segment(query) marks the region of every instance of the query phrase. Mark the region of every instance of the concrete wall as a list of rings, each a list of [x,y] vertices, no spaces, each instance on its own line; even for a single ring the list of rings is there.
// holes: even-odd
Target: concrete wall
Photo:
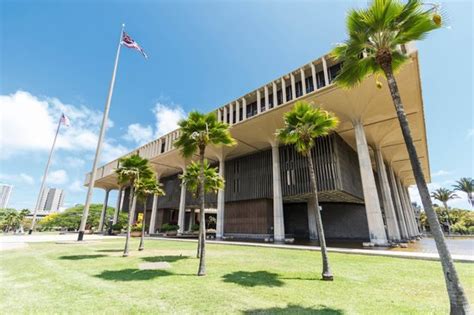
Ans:
[[[365,241],[369,241],[369,233],[367,219],[364,205],[344,203],[321,203],[322,210],[321,212],[325,233],[326,239],[345,239]]]

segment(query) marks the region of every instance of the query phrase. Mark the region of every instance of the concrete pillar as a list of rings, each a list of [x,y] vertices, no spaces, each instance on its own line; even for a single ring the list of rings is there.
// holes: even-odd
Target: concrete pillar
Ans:
[[[105,197],[103,206],[100,217],[99,221],[99,225],[98,229],[101,233],[103,231],[104,223],[105,225],[106,210],[108,205],[108,201],[110,189],[106,189],[105,192]]]
[[[413,237],[415,235],[415,231],[414,231],[410,222],[410,219],[404,194],[403,193],[403,188],[401,182],[399,178],[397,178],[397,187],[400,198],[402,208],[405,219],[406,226],[409,238]]]
[[[415,214],[414,208],[411,202],[410,196],[408,191],[408,187],[405,187],[404,185],[404,191],[405,197],[407,201],[408,205],[408,209],[411,219],[411,221],[415,235],[415,236],[419,236],[420,234],[420,233],[416,219]]]
[[[260,114],[261,112],[261,94],[260,90],[258,90],[256,91],[257,105],[257,114]]]
[[[280,169],[279,152],[279,148],[278,143],[272,142],[272,163],[273,185],[273,205],[274,227],[274,242],[284,242],[285,238],[284,218],[283,207],[283,203],[281,183]]]
[[[393,169],[390,165],[389,167],[389,171],[391,186],[393,194],[394,205],[398,215],[398,220],[401,237],[401,238],[405,240],[409,238],[404,211],[403,210],[402,205],[399,194],[395,176]]]
[[[329,83],[329,78],[327,65],[326,61],[324,57],[321,58],[323,69],[324,78],[325,82],[325,86],[327,86]]]
[[[401,238],[396,216],[392,198],[391,191],[389,183],[381,149],[378,145],[375,148],[375,155],[378,175],[381,188],[382,198],[387,226],[388,239],[392,241],[400,241]]]
[[[233,119],[234,114],[233,114],[234,112],[233,107],[233,103],[232,103],[230,104],[229,105],[229,124],[232,125],[234,120]]]
[[[269,92],[268,87],[266,84],[264,88],[265,105],[265,110],[266,112],[269,108]]]
[[[123,188],[121,187],[118,192],[116,208],[114,214],[113,220],[113,224],[116,224],[118,219],[118,218],[121,208],[123,197]]]
[[[243,113],[242,120],[248,119],[247,118],[247,111],[246,107],[247,109],[246,99],[244,98],[242,98],[242,103]]]
[[[277,84],[274,82],[272,82],[273,94],[273,107],[276,107],[278,105],[277,90]]]
[[[178,219],[178,224],[179,228],[178,230],[178,234],[182,234],[184,231],[185,220],[186,194],[186,186],[184,182],[181,182],[181,189],[179,206]]]
[[[286,86],[285,79],[283,78],[281,78],[281,82],[282,98],[283,98],[282,103],[283,104],[287,102],[286,91]]]
[[[304,69],[302,68],[300,68],[301,79],[302,85],[302,95],[305,95],[306,93],[306,85]]]
[[[152,210],[150,218],[149,230],[149,234],[154,234],[156,231],[156,216],[158,204],[158,196],[154,194],[153,199],[152,206]],[[157,180],[156,178],[158,184],[160,183],[159,178],[159,176],[157,176]]]
[[[218,191],[217,200],[217,211],[216,234],[216,238],[221,239],[224,235],[224,227],[225,205],[225,190],[220,190]],[[225,158],[220,156],[219,161],[219,174],[223,179],[225,175]]]
[[[229,120],[228,122],[227,119],[228,108],[227,104],[225,107],[224,105],[223,115],[224,113],[223,121],[226,123],[230,124]]]
[[[309,236],[310,240],[318,240],[317,226],[316,219],[316,206],[314,200],[314,198],[310,198],[307,202],[307,210],[308,220]]]
[[[315,66],[312,62],[310,65],[311,69],[313,85],[313,89],[316,90],[317,90],[317,84],[316,73]]]
[[[377,192],[373,170],[363,125],[360,120],[354,120],[353,122],[357,146],[357,151],[361,176],[366,212],[368,223],[370,241],[377,245],[383,245],[387,244],[387,237],[385,231],[384,224]]]
[[[216,112],[218,122],[221,122],[221,109],[218,109]]]
[[[240,114],[240,105],[238,101],[235,101],[235,105],[236,117],[236,122],[240,122],[241,119]]]
[[[296,91],[295,78],[293,74],[293,73],[290,74],[291,84],[291,97],[292,95],[291,99],[294,100],[296,99]]]
[[[195,223],[195,209],[190,209],[190,216],[188,228],[187,230],[190,232],[192,231],[192,227]]]

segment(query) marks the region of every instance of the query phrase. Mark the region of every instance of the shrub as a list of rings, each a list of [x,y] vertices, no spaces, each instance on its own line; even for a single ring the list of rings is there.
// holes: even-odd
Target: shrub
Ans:
[[[468,228],[464,226],[464,225],[460,223],[457,223],[451,226],[451,231],[455,233],[462,234],[468,234]]]
[[[194,231],[198,231],[200,227],[200,225],[198,224],[194,224],[191,226],[191,230]]]
[[[136,224],[131,227],[131,231],[134,232],[141,232],[142,230],[142,225],[143,224],[139,223],[137,224]]]
[[[168,232],[177,231],[179,228],[180,227],[176,224],[170,224],[166,223],[162,225],[161,230],[163,232]]]
[[[468,229],[468,232],[470,235],[474,235],[474,226],[470,226]]]

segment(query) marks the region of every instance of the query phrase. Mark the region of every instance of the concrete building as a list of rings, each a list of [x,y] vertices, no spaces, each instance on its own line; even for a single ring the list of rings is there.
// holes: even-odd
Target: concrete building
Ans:
[[[310,62],[229,102],[215,110],[218,119],[229,124],[232,136],[237,140],[237,145],[229,148],[209,147],[206,152],[207,159],[217,166],[226,183],[225,190],[215,195],[208,195],[206,201],[210,209],[216,209],[217,223],[217,237],[252,238],[257,239],[270,238],[277,242],[290,238],[317,239],[314,206],[308,204],[311,193],[307,161],[291,147],[279,144],[275,137],[275,131],[283,126],[283,115],[291,109],[297,100],[305,100],[337,114],[341,122],[335,133],[317,140],[313,151],[322,217],[327,239],[366,241],[380,244],[412,238],[419,235],[414,213],[406,187],[415,181],[392,100],[386,84],[382,89],[376,88],[375,77],[369,77],[354,89],[342,89],[332,83],[341,66],[327,55]],[[150,233],[154,233],[166,222],[177,222],[181,233],[185,232],[196,219],[195,214],[198,204],[180,185],[179,175],[185,167],[185,162],[173,145],[181,131],[175,130],[131,152],[148,159],[157,172],[167,194],[163,197],[149,199],[145,206]],[[430,174],[417,51],[412,44],[400,47],[401,51],[409,56],[409,60],[396,75],[419,158],[428,182]],[[106,190],[106,200],[111,189],[119,189],[114,171],[118,164],[116,159],[99,168],[95,186]],[[128,188],[119,191],[117,208],[128,212]],[[85,184],[88,184],[90,174],[86,175]],[[144,211],[140,205],[138,211]]]
[[[46,188],[43,192],[40,201],[39,208],[38,210],[42,212],[58,212],[62,206],[64,199],[64,192],[62,189],[54,188]]]
[[[0,184],[0,209],[6,208],[8,207],[8,203],[10,198],[13,187],[12,185],[4,184]]]

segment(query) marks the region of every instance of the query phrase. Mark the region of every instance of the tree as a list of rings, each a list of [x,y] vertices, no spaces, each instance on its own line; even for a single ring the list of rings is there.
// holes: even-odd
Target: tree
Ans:
[[[193,161],[186,168],[186,172],[180,176],[182,183],[186,185],[187,190],[191,192],[195,198],[198,198],[200,194],[199,176],[200,172],[200,164]],[[212,192],[217,193],[218,190],[224,189],[225,182],[223,178],[219,174],[217,168],[211,167],[206,158],[204,161],[205,193],[210,193]],[[200,258],[200,233],[199,235],[198,245],[197,252],[197,257]]]
[[[165,195],[165,191],[162,188],[160,183],[158,183],[156,177],[152,176],[151,178],[141,178],[136,182],[135,189],[135,194],[137,195],[137,199],[143,203],[143,218],[141,235],[139,247],[138,251],[142,251],[144,248],[144,240],[146,220],[146,202],[148,197],[154,195],[161,196]]]
[[[471,205],[471,208],[474,207],[474,200],[473,196],[474,190],[474,179],[470,178],[462,177],[464,178],[459,178],[461,179],[455,182],[457,183],[453,186],[455,190],[461,191],[467,194],[469,204]]]
[[[329,264],[322,220],[319,208],[317,184],[313,160],[311,152],[315,144],[315,139],[319,137],[327,135],[336,128],[339,122],[337,118],[332,114],[319,108],[314,108],[308,103],[301,101],[296,103],[293,109],[285,114],[284,119],[284,128],[278,130],[277,133],[279,140],[286,144],[294,145],[296,151],[307,158],[311,182],[312,196],[315,207],[314,211],[316,215],[316,225],[321,249],[323,266],[322,276],[323,280],[333,280],[333,276]]]
[[[118,176],[118,183],[123,186],[128,185],[130,186],[129,205],[127,230],[123,256],[126,257],[129,255],[129,243],[131,228],[135,213],[137,197],[135,193],[135,186],[137,181],[148,179],[153,177],[153,171],[150,167],[147,159],[142,158],[137,154],[131,156],[119,159],[119,167],[115,171]]]
[[[198,153],[200,166],[199,180],[200,190],[199,194],[200,210],[200,225],[200,238],[199,242],[200,252],[200,260],[198,272],[199,277],[206,275],[205,256],[205,235],[206,231],[205,226],[205,187],[204,164],[205,150],[208,145],[222,145],[229,146],[233,145],[235,141],[230,134],[228,124],[218,121],[214,113],[203,114],[193,110],[188,118],[179,122],[180,130],[181,134],[174,144],[180,150],[183,157],[190,158],[193,154]]]
[[[450,235],[451,228],[451,224],[449,216],[449,210],[447,202],[458,197],[454,192],[448,189],[444,188],[438,188],[431,194],[432,198],[433,198],[443,203],[445,209],[446,215],[446,222],[448,229],[448,235]]]
[[[332,52],[332,56],[343,63],[342,69],[335,79],[336,84],[345,87],[351,87],[359,83],[368,75],[382,73],[386,78],[407,149],[414,176],[422,202],[439,253],[450,302],[451,313],[460,314],[469,313],[470,309],[468,301],[460,282],[450,253],[447,247],[442,230],[432,205],[430,195],[416,150],[394,73],[408,58],[397,48],[412,41],[423,39],[429,32],[440,27],[442,22],[439,12],[439,6],[430,4],[426,8],[420,0],[409,0],[405,5],[397,0],[374,0],[367,9],[352,9],[347,16],[347,29],[349,37],[344,43],[336,47]],[[381,83],[377,81],[377,86],[381,88]]]

